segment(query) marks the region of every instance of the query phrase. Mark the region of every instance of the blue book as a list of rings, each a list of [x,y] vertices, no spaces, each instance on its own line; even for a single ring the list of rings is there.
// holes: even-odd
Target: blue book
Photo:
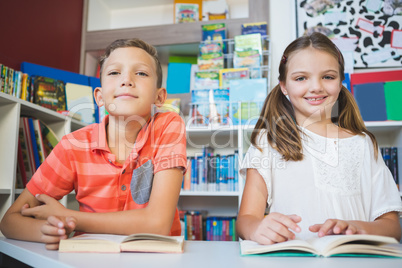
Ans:
[[[267,95],[267,81],[264,77],[260,79],[252,79],[230,80],[230,100],[232,109],[231,113],[233,125],[237,125],[240,123],[243,125],[247,124],[251,125],[256,123],[258,119],[263,102]]]
[[[357,103],[364,121],[383,121],[387,120],[386,104],[385,99],[384,86],[384,82],[376,83],[358,84],[353,86],[354,94],[355,99]]]
[[[34,159],[36,170],[38,169],[41,163],[39,157],[38,145],[37,144],[35,132],[32,118],[28,118],[28,122],[30,134]]]

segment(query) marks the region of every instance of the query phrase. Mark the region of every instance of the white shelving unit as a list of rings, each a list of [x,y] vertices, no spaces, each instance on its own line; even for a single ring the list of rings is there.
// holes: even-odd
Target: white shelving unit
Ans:
[[[46,123],[56,134],[60,138],[64,135],[85,126],[85,124],[66,116],[64,116],[56,112],[40,106],[0,92],[0,169],[1,173],[0,184],[0,219],[15,200],[18,195],[22,192],[22,189],[16,189],[15,186],[16,179],[17,157],[18,144],[19,118],[22,116],[32,116]],[[60,201],[65,205],[69,206],[74,203],[67,198]]]

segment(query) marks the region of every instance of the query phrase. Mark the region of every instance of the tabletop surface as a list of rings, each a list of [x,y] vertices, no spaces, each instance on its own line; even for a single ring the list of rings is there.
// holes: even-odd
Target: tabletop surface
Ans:
[[[29,265],[35,267],[95,267],[99,268],[106,267],[181,267],[198,268],[220,267],[224,268],[245,267],[250,267],[254,268],[263,267],[299,267],[320,268],[324,267],[343,268],[349,267],[380,268],[384,267],[391,268],[402,268],[402,259],[396,258],[387,258],[337,257],[326,258],[320,257],[277,257],[255,256],[240,256],[239,242],[201,241],[185,241],[184,250],[183,254],[139,253],[121,253],[117,254],[109,253],[62,253],[46,250],[44,244],[0,238],[0,252]]]

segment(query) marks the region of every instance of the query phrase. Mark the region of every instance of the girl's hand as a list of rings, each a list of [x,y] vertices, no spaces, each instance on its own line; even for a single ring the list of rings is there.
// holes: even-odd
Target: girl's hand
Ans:
[[[50,216],[45,224],[41,228],[42,235],[41,236],[41,242],[46,243],[46,249],[51,250],[58,250],[60,240],[67,239],[70,233],[73,232],[76,226],[76,219],[73,217],[62,217]]]
[[[55,199],[51,197],[44,194],[39,194],[35,196],[36,198],[42,205],[30,208],[28,204],[24,205],[21,210],[21,214],[24,216],[30,217],[34,217],[36,219],[40,219],[44,220],[48,219],[49,216],[55,216],[53,215],[61,216],[66,215],[66,214],[62,212],[66,209],[62,204]]]
[[[322,224],[316,224],[309,227],[310,232],[318,233],[318,236],[321,237],[328,235],[345,234],[349,235],[356,234],[365,234],[366,232],[351,221],[347,221],[335,219],[328,219]]]
[[[301,217],[296,215],[285,215],[278,213],[274,212],[267,215],[259,224],[254,232],[251,236],[251,240],[255,241],[261,244],[272,244],[289,240],[293,240],[295,238],[295,234],[291,230],[298,233],[302,229],[296,224],[301,221]]]

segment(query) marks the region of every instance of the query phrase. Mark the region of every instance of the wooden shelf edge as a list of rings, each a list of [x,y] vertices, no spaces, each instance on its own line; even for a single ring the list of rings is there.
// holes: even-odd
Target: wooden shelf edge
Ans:
[[[223,22],[230,31],[228,31],[228,38],[232,38],[237,35],[241,35],[241,25],[244,23],[254,22],[254,19],[246,18],[240,19],[218,20],[212,22],[210,21],[200,21],[191,23],[175,24],[151,26],[131,28],[105,30],[97,31],[87,31],[85,35],[85,52],[103,50],[112,42],[117,39],[123,39],[133,37],[139,37],[145,41],[155,46],[178,45],[192,43],[199,43],[202,38],[201,26],[207,24]]]

